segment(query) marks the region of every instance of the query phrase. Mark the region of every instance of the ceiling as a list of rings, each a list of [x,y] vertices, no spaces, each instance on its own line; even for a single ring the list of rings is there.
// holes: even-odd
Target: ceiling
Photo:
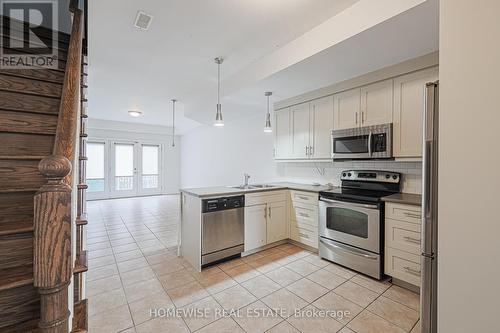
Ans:
[[[390,3],[405,3],[406,7],[396,8],[386,16],[381,15],[379,25],[374,21],[356,30],[350,24],[342,23],[346,30],[352,29],[352,36],[347,34],[334,45],[322,43],[312,35],[310,41],[302,38],[338,17],[338,23],[357,18],[361,23],[370,21],[358,16],[360,11],[369,12],[370,0],[213,0],[207,1],[185,0],[141,0],[109,0],[91,2],[89,17],[89,72],[89,116],[93,118],[171,126],[171,98],[179,99],[176,125],[178,133],[186,132],[202,123],[211,123],[214,114],[216,90],[216,66],[212,59],[218,55],[225,58],[222,68],[223,112],[228,122],[263,111],[265,100],[262,92],[268,90],[275,91],[274,100],[282,99],[333,83],[410,58],[437,50],[438,23],[437,0],[431,0],[421,4],[422,0],[380,1]],[[270,66],[269,59],[279,60],[279,53],[288,54],[288,48],[294,44],[302,49],[301,41],[313,51],[304,53],[290,61],[279,61],[287,66]],[[150,31],[141,31],[132,26],[138,10],[142,10],[154,16]],[[144,115],[139,118],[128,117],[127,110],[140,109]]]

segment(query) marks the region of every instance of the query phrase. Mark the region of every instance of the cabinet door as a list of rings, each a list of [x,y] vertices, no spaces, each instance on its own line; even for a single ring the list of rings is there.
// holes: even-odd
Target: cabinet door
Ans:
[[[391,123],[393,118],[393,80],[391,79],[361,87],[361,126],[368,126]]]
[[[334,129],[336,130],[352,128],[358,127],[360,123],[359,117],[360,105],[360,88],[350,90],[340,93],[334,95]]]
[[[310,115],[309,108],[309,103],[303,103],[290,108],[291,119],[292,137],[292,157],[298,159],[304,159],[308,158],[309,137],[309,133],[310,129],[309,122]]]
[[[244,233],[245,231],[244,239],[245,243],[244,246],[244,250],[247,251],[266,245],[266,229],[267,211],[267,207],[264,203],[264,205],[260,205],[248,207],[245,207],[245,222]]]
[[[290,108],[286,108],[281,110],[275,111],[275,117],[274,128],[275,140],[274,155],[275,159],[286,159],[291,158],[290,121]]]
[[[310,158],[319,159],[331,159],[331,132],[333,129],[334,114],[333,109],[333,96],[329,96],[324,98],[318,99],[311,102],[311,118],[310,122],[311,126],[310,144],[311,148],[310,154]]]
[[[267,236],[267,244],[282,240],[287,238],[287,229],[286,206],[286,201],[278,202],[272,203],[268,205]]]
[[[422,120],[425,101],[424,98],[426,83],[438,80],[438,68],[436,67],[394,78],[394,113],[393,132],[394,136],[393,141],[394,157],[422,157],[422,145],[423,137]]]

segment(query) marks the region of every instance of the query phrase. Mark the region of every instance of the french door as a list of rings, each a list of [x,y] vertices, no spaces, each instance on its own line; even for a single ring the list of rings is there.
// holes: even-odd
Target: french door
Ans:
[[[139,142],[102,140],[104,141],[90,141],[87,143],[88,155],[87,171],[89,172],[87,179],[89,186],[88,195],[89,199],[96,199],[126,197],[160,194],[162,191],[162,179],[160,170],[162,170],[162,153],[161,144]]]

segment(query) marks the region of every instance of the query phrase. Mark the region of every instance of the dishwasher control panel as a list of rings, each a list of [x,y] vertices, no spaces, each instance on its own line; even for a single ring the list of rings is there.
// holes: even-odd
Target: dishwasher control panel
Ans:
[[[219,198],[207,199],[202,200],[202,213],[212,212],[237,208],[244,207],[245,203],[245,199],[244,195],[239,195],[241,196],[223,197]]]

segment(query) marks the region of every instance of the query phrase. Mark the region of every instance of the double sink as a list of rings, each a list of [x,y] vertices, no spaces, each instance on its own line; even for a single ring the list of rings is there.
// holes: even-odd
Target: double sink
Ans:
[[[272,188],[279,187],[275,185],[261,184],[257,184],[255,185],[246,185],[230,186],[230,188],[241,189],[261,189]]]

